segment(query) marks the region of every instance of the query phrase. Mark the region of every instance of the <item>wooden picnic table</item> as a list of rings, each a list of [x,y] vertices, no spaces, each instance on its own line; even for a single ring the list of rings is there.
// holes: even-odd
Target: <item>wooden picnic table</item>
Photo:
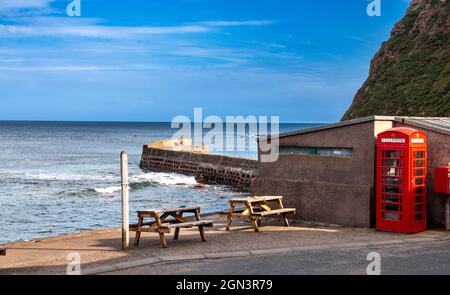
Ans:
[[[174,240],[178,239],[180,229],[185,228],[198,227],[202,241],[205,242],[206,238],[204,231],[204,227],[213,227],[213,220],[201,220],[200,215],[200,207],[196,206],[192,207],[167,208],[159,209],[141,210],[137,211],[138,219],[138,223],[136,224],[130,225],[130,231],[135,231],[136,233],[134,244],[135,246],[139,245],[140,236],[142,232],[154,232],[159,234],[161,244],[163,248],[167,248],[167,243],[164,234],[169,233],[172,228],[175,228]],[[189,221],[182,215],[186,213],[194,214],[195,220],[193,221]],[[153,219],[145,223],[144,218],[150,218]]]
[[[283,196],[253,196],[255,197],[243,198],[237,198],[229,200],[230,209],[227,218],[226,230],[230,230],[230,227],[233,217],[237,217],[247,219],[249,219],[254,228],[255,232],[258,232],[263,217],[270,216],[280,216],[286,226],[289,227],[289,222],[287,218],[287,214],[295,214],[296,210],[295,208],[284,208],[282,202]],[[235,209],[239,206],[244,207],[240,211]],[[272,208],[269,204],[275,204],[277,208]]]

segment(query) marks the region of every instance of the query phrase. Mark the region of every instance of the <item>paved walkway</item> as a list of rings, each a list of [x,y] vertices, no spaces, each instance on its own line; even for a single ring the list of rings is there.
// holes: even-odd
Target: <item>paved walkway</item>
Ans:
[[[344,274],[357,275],[367,275],[367,266],[371,261],[366,260],[369,252],[376,252],[380,254],[380,268],[381,274],[440,275],[450,275],[450,240],[433,242],[419,242],[403,244],[380,245],[376,246],[332,247],[305,251],[289,252],[270,255],[252,255],[244,257],[223,259],[207,259],[192,261],[185,261],[178,263],[158,263],[108,272],[104,274],[136,275],[154,275],[158,274],[181,275],[189,274],[194,275],[340,275]]]
[[[198,232],[194,229],[182,230],[178,241],[168,240],[169,247],[165,249],[160,247],[159,239],[156,234],[144,234],[138,247],[131,246],[129,251],[120,251],[121,239],[121,229],[111,229],[37,240],[7,244],[8,250],[7,256],[0,256],[0,274],[65,274],[68,261],[67,255],[76,251],[81,257],[82,273],[87,274],[103,273],[157,263],[190,260],[215,259],[230,257],[239,257],[314,250],[336,247],[361,247],[381,245],[404,244],[406,245],[425,242],[436,242],[441,240],[450,239],[449,232],[431,230],[413,235],[379,232],[369,229],[316,226],[294,223],[288,229],[277,222],[263,227],[261,232],[257,233],[246,223],[234,223],[231,232],[225,231],[225,220],[223,216],[216,215],[212,217],[215,221],[215,227],[207,230],[208,242],[202,244]]]

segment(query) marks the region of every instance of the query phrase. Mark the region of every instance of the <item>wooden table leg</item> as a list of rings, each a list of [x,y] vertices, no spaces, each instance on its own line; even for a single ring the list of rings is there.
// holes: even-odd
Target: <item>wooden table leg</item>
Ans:
[[[254,217],[253,212],[254,214],[254,211],[251,203],[247,202],[246,205],[249,211],[249,217],[250,221],[252,224],[254,228],[255,232],[259,232],[258,221],[259,218]]]
[[[204,230],[204,227],[202,226],[198,226],[198,227],[200,234],[202,242],[206,242],[206,238]]]
[[[227,216],[226,230],[229,231],[230,229],[230,228],[232,221],[232,216],[234,212],[234,205],[230,204],[230,207],[229,212]]]
[[[251,222],[254,228],[255,233],[256,232],[259,232],[258,222],[257,219],[251,218]]]
[[[200,221],[201,217],[200,219],[200,213],[199,209],[196,209],[194,214],[195,216],[196,221]]]
[[[156,214],[155,219],[156,228],[159,229],[158,234],[159,234],[161,246],[164,248],[167,248],[167,242],[164,235],[164,232],[160,229],[162,222],[160,217],[159,214]]]
[[[176,240],[178,240],[180,229],[181,228],[176,228],[175,231],[173,239]],[[182,218],[183,212],[180,212],[179,217]]]
[[[137,229],[137,230],[135,235],[134,246],[138,246],[139,244],[141,233],[139,229]],[[143,217],[138,217],[138,228],[141,227],[143,223]]]
[[[287,215],[288,214],[285,213],[281,214],[281,217],[284,223],[288,228],[289,226],[289,222],[287,216]],[[282,203],[282,201],[283,200],[279,199],[277,200],[279,209],[283,209],[284,207]]]
[[[202,226],[198,226],[199,231],[201,238],[202,242],[206,242],[206,238],[204,230],[204,227]],[[200,221],[201,217],[200,219],[200,214],[199,210],[196,210],[195,213],[195,219],[198,221]]]
[[[167,248],[167,242],[166,240],[163,232],[159,232],[160,241],[161,245],[163,248]]]
[[[285,225],[287,226],[285,227],[289,227],[290,226],[289,223],[287,216],[287,215],[288,214],[284,213],[281,215]]]

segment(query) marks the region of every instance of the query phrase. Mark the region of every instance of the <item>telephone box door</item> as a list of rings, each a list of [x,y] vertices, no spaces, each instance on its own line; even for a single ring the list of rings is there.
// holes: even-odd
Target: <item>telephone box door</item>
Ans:
[[[406,151],[402,148],[390,148],[381,150],[379,154],[381,158],[381,172],[378,179],[381,196],[379,199],[378,206],[377,215],[381,215],[377,217],[377,228],[382,229],[400,230],[402,223],[406,216],[407,212],[404,212],[405,202],[404,194],[405,190],[405,185],[403,176],[405,168],[405,155]]]
[[[412,165],[411,174],[411,186],[410,190],[412,193],[411,199],[412,201],[412,206],[411,211],[413,214],[412,218],[413,218],[411,229],[414,232],[426,229],[426,191],[427,157],[425,148],[411,148],[411,167]]]

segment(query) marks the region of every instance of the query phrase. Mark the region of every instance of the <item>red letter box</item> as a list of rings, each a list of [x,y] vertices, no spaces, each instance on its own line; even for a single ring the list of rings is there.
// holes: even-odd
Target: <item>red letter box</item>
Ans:
[[[434,181],[434,191],[438,193],[450,194],[450,166],[441,166],[436,168],[435,172]]]
[[[377,139],[376,192],[376,229],[380,230],[407,233],[415,233],[426,229],[426,190],[427,156],[426,134],[420,131],[411,128],[401,127],[393,128],[379,134]]]

